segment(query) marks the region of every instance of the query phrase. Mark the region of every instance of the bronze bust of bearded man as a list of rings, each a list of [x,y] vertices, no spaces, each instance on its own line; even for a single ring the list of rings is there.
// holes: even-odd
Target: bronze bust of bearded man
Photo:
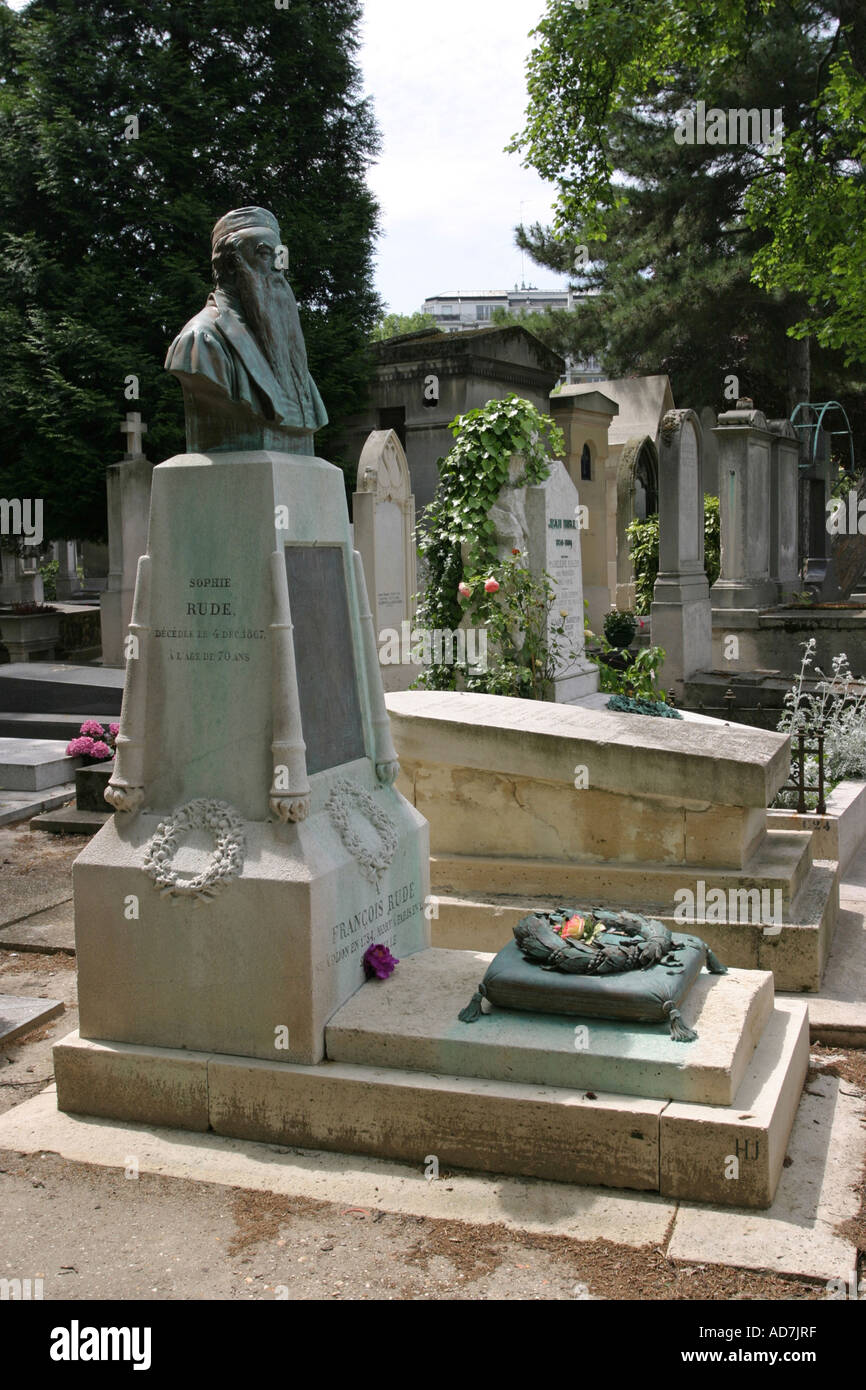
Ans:
[[[327,423],[327,412],[309,371],[296,301],[279,261],[285,254],[276,217],[264,208],[248,207],[227,212],[214,226],[212,236],[212,267],[215,287],[203,309],[185,325],[168,350],[165,367],[180,380],[184,397],[188,452],[271,448],[293,453],[313,454],[313,433]]]

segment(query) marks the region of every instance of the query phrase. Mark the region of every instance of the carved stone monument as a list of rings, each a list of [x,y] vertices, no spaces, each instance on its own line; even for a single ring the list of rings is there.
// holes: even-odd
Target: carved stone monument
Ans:
[[[393,787],[397,771],[360,556],[352,550],[342,471],[313,454],[313,433],[326,417],[306,363],[294,300],[279,266],[281,245],[275,218],[261,209],[241,209],[222,218],[213,232],[215,295],[170,347],[166,365],[184,385],[188,450],[154,468],[147,553],[139,560],[115,769],[105,796],[116,812],[75,862],[74,884],[81,1036],[58,1047],[57,1072],[60,1108],[131,1118],[152,1116],[153,1093],[181,1053],[310,1066],[323,1059],[325,1023],[365,981],[364,950],[379,943],[402,959],[429,944],[427,823]],[[107,1082],[119,1043],[136,1059],[135,1074],[121,1096]],[[194,1128],[185,1092],[183,1122]]]

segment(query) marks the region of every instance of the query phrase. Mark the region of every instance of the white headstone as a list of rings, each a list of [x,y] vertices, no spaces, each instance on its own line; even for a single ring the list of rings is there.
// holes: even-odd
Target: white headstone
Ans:
[[[527,527],[529,568],[536,576],[546,571],[552,582],[556,597],[551,612],[550,627],[564,625],[565,635],[556,639],[562,648],[577,655],[561,660],[554,682],[554,700],[567,704],[598,689],[598,669],[587,660],[585,652],[583,589],[582,585],[580,513],[578,492],[562,462],[552,462],[548,478],[542,484],[526,488],[525,512]]]
[[[410,643],[401,640],[405,623],[411,624],[414,616],[417,581],[415,541],[415,510],[406,455],[394,430],[372,431],[365,443],[358,466],[356,490],[353,499],[353,530],[355,547],[361,555],[379,652],[407,656]],[[384,688],[388,691],[407,689],[420,673],[417,666],[403,659],[384,662],[381,667]]]

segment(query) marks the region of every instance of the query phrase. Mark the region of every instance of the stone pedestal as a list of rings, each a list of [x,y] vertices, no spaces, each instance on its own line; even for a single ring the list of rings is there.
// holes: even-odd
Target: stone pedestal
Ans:
[[[326,1020],[365,982],[362,958],[367,945],[383,943],[400,959],[427,946],[428,848],[424,820],[390,784],[396,773],[360,559],[351,547],[341,472],[318,458],[262,452],[179,455],[154,469],[148,554],[140,560],[116,764],[107,796],[119,810],[76,860],[74,879],[81,1029],[84,1038],[309,1064],[322,1060]]]
[[[794,429],[788,419],[770,420],[769,425],[775,436],[771,444],[770,576],[776,586],[779,601],[786,602],[799,589],[798,558],[798,541],[799,443]]]
[[[700,422],[692,410],[669,411],[662,422],[660,459],[659,536],[659,570],[654,589],[651,615],[653,643],[663,648],[667,656],[661,672],[662,683],[681,699],[685,681],[696,671],[710,668],[712,655],[712,623],[708,582],[704,566],[704,497]]]
[[[142,452],[108,468],[106,473],[109,535],[109,568],[107,587],[100,597],[103,665],[121,668],[124,664],[123,646],[131,616],[138,561],[147,549],[147,533],[153,465]]]
[[[771,486],[771,449],[777,438],[763,415],[748,402],[720,415],[714,434],[717,439],[720,495],[721,575],[710,591],[713,608],[728,609],[752,609],[770,606],[776,601],[777,588],[770,571]]]

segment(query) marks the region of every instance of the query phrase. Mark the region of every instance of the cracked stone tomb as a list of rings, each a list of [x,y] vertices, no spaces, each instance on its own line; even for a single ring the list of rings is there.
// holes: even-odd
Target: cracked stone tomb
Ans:
[[[775,1001],[770,971],[700,972],[680,1009],[695,1042],[682,1043],[656,1022],[594,1019],[577,1050],[574,1019],[501,1008],[469,1028],[457,1016],[491,958],[475,949],[431,949],[428,822],[393,785],[398,773],[361,560],[352,547],[342,472],[314,454],[313,437],[327,415],[309,371],[292,291],[281,271],[277,220],[265,209],[243,207],[218,220],[211,241],[216,291],[171,344],[166,364],[184,390],[188,450],[154,467],[148,546],[138,565],[115,769],[105,794],[113,812],[73,867],[81,1027],[54,1048],[58,1106],[67,1112],[422,1163],[431,1152],[454,1166],[642,1190],[745,1206],[770,1205],[809,1060],[806,1006]],[[370,945],[385,945],[401,963],[387,980],[366,979],[363,954]]]

